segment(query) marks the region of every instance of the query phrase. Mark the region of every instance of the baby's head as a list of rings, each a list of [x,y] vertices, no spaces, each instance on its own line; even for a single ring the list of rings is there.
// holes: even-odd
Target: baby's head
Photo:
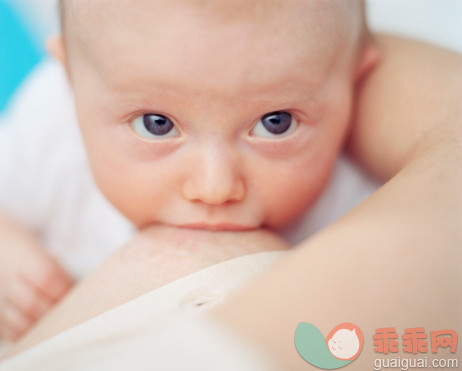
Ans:
[[[323,189],[346,134],[351,115],[355,81],[376,61],[376,53],[367,38],[361,0],[117,0],[65,0],[63,10],[63,42],[58,38],[50,42],[50,49],[66,66],[74,93],[78,117],[93,174],[102,192],[127,217],[140,227],[156,223],[210,229],[247,229],[261,227],[277,228],[286,224],[308,208]]]

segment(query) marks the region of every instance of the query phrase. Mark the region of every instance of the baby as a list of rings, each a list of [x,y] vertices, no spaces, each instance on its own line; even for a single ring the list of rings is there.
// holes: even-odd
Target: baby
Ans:
[[[249,231],[262,228],[279,230],[308,210],[324,189],[350,126],[357,82],[378,62],[378,52],[366,30],[363,5],[361,1],[263,0],[129,0],[67,0],[62,3],[63,36],[50,41],[49,49],[65,68],[73,91],[77,116],[93,176],[99,188],[109,202],[139,229],[158,224],[179,228],[231,231]],[[21,227],[5,218],[0,227],[0,327],[2,335],[17,340],[73,283],[66,272]]]

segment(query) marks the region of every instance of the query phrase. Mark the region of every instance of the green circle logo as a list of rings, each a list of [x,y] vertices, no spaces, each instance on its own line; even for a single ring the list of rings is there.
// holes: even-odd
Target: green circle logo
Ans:
[[[312,324],[305,322],[300,322],[297,327],[295,333],[295,345],[298,352],[304,360],[316,367],[323,369],[337,369],[346,366],[359,356],[363,346],[363,334],[359,327],[351,323],[342,323],[334,327],[325,339],[320,330]]]

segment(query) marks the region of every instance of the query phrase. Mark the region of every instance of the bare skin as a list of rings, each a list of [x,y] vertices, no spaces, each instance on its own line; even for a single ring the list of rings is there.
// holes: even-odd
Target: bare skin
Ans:
[[[72,280],[53,258],[44,252],[36,236],[29,232],[20,224],[0,215],[0,336],[15,341],[19,338],[71,288],[73,284]],[[11,253],[11,246],[14,246],[14,254]]]
[[[389,35],[376,35],[375,40],[381,52],[382,58],[380,65],[363,83],[358,97],[356,117],[347,144],[347,149],[357,162],[365,169],[382,181],[388,180],[404,167],[418,142],[432,128],[439,125],[456,125],[462,121],[462,105],[461,101],[462,79],[462,55],[425,43]]]
[[[82,322],[175,280],[217,263],[244,255],[266,251],[285,250],[290,247],[275,234],[266,230],[242,232],[216,232],[175,228],[173,227],[156,226],[141,231],[131,242],[121,249],[93,273],[81,282],[32,329],[15,345],[14,353],[19,352],[64,330]]]

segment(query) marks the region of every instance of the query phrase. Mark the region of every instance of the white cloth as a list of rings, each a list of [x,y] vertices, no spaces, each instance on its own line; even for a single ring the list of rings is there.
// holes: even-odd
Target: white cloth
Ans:
[[[286,255],[289,251],[270,251],[243,256],[219,263],[189,275],[144,295],[60,334],[7,361],[0,366],[0,371],[15,370],[132,370],[268,370],[275,369],[268,356],[254,345],[249,343],[220,322],[198,314],[225,300],[235,291],[244,287]]]
[[[129,239],[135,231],[134,227],[107,202],[93,181],[87,161],[83,143],[79,132],[71,94],[64,71],[57,62],[49,60],[37,68],[17,94],[12,105],[0,123],[0,212],[13,216],[41,235],[45,248],[76,278],[83,276]],[[323,194],[306,216],[293,224],[284,234],[293,243],[298,242],[329,224],[349,210],[375,190],[378,185],[366,177],[346,156],[342,155],[338,160],[331,181]]]
[[[2,118],[0,124],[0,212],[5,213],[21,221],[34,231],[39,233],[45,246],[74,277],[81,277],[129,239],[134,229],[103,197],[94,183],[90,172],[81,138],[79,133],[71,94],[69,90],[64,72],[56,62],[48,61],[37,68],[17,93],[12,105]]]
[[[244,339],[217,322],[206,316],[189,314],[180,316],[173,321],[167,321],[166,326],[157,331],[151,332],[149,326],[137,330],[120,336],[95,341],[90,337],[87,341],[76,346],[65,342],[55,343],[44,343],[44,348],[36,348],[0,365],[1,371],[108,371],[124,371],[128,370],[147,371],[178,371],[189,370],[214,371],[218,370],[229,371],[239,370],[246,371],[266,371],[277,370],[276,366],[270,358]]]

